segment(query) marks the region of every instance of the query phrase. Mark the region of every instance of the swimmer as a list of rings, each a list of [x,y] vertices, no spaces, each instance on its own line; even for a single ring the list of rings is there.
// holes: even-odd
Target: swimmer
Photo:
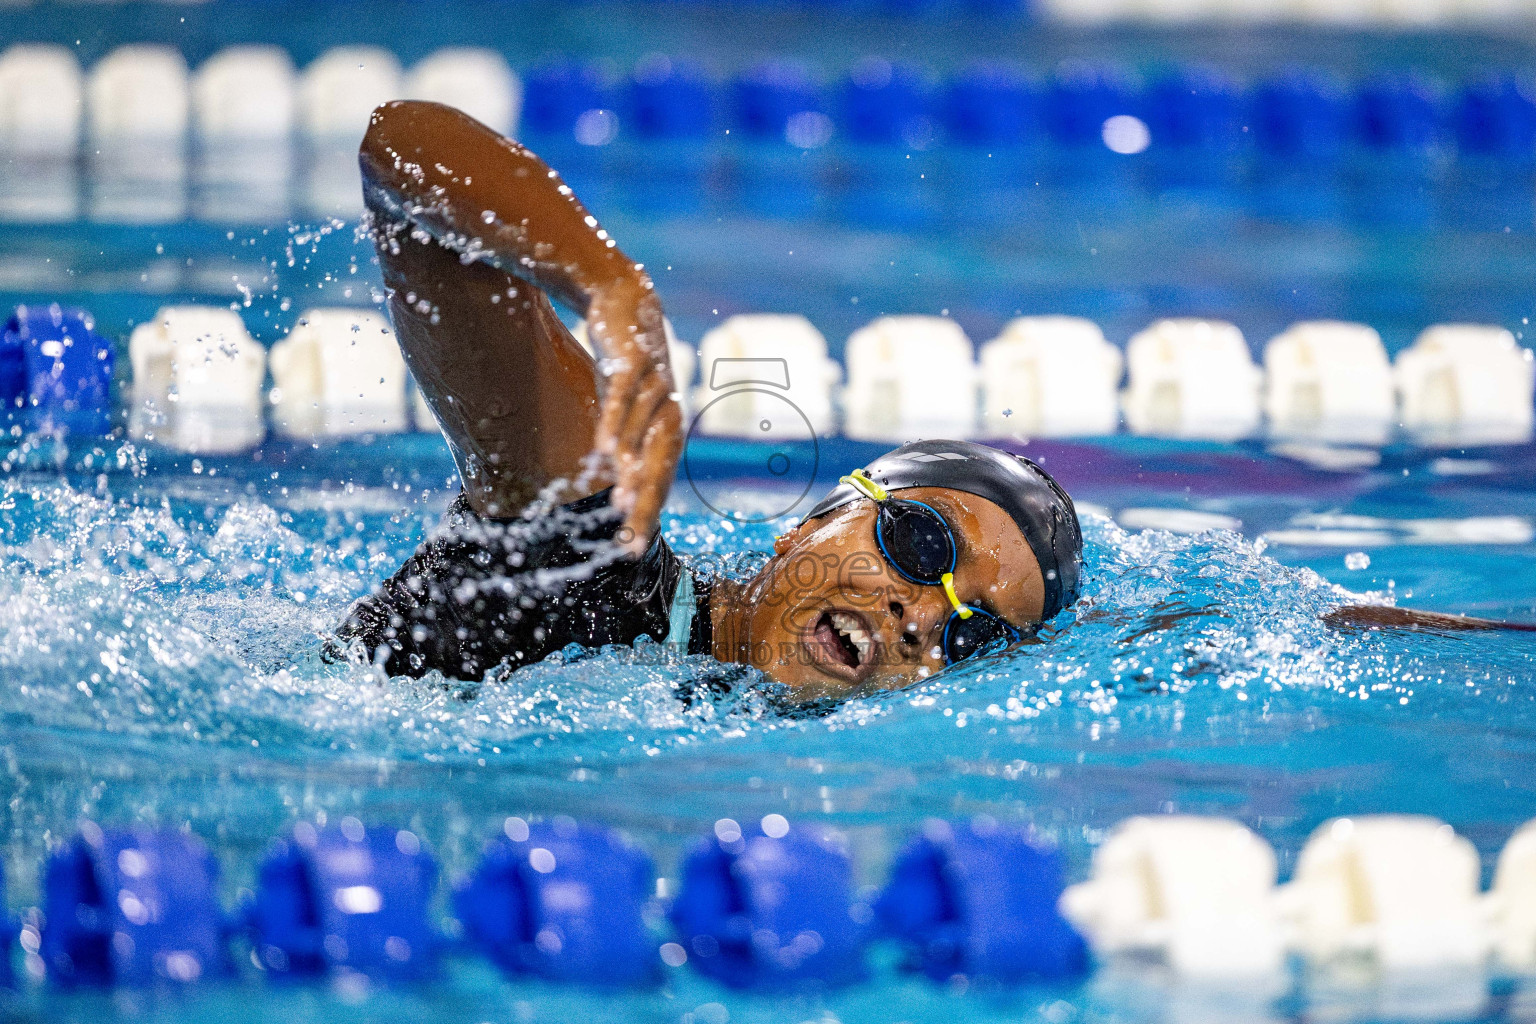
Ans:
[[[339,646],[391,673],[479,680],[492,668],[529,665],[569,645],[629,644],[645,634],[685,652],[753,666],[804,700],[834,699],[902,685],[984,652],[1025,640],[1076,600],[1083,542],[1072,500],[1043,469],[1028,460],[975,443],[937,440],[906,445],[848,474],[799,524],[777,539],[771,559],[749,580],[694,574],[660,537],[659,520],[684,439],[659,301],[645,269],[629,259],[552,170],[531,152],[449,106],[401,100],[376,109],[360,151],[364,193],[396,332],[406,360],[450,447],[464,487],[441,525],[388,581],[354,606],[334,636]],[[1335,625],[1363,627],[1484,628],[1466,620],[1381,609],[1339,609]],[[584,317],[601,358],[594,362],[558,319],[551,296]]]
[[[454,109],[432,103],[400,101],[375,110],[360,153],[365,196],[395,328],[407,363],[447,438],[464,486],[441,526],[391,579],[353,607],[335,638],[392,674],[441,673],[474,681],[499,664],[515,669],[569,645],[630,644],[643,633],[690,652],[754,666],[806,699],[835,698],[916,680],[991,647],[1027,637],[1076,598],[1082,541],[1072,501],[1041,468],[1022,458],[967,442],[932,441],[909,445],[850,473],[803,521],[777,540],[773,557],[747,582],[690,573],[659,535],[659,517],[680,457],[683,433],[658,299],[650,281],[539,157]],[[590,358],[554,314],[551,296],[585,317],[601,360]]]

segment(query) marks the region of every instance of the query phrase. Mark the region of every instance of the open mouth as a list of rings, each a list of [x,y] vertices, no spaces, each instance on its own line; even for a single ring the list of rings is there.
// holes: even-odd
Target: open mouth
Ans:
[[[823,613],[816,622],[813,631],[813,637],[823,652],[826,660],[852,674],[869,664],[874,644],[872,634],[862,616],[849,612],[830,610]]]

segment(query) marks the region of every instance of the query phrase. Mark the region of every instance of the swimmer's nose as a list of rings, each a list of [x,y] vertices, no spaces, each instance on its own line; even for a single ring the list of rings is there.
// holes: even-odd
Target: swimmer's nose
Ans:
[[[934,600],[925,593],[915,600],[889,602],[887,609],[889,616],[887,621],[896,639],[887,646],[904,662],[915,664],[928,657],[938,642],[937,637],[950,610],[947,600],[941,595]]]

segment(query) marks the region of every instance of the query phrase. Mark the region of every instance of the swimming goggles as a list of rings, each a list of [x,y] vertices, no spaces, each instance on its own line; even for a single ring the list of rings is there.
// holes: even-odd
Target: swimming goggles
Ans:
[[[942,587],[952,607],[942,635],[941,646],[947,665],[962,661],[998,641],[1014,642],[1022,638],[1019,630],[1000,617],[984,609],[968,606],[958,600],[953,577],[958,558],[958,547],[948,523],[932,506],[919,501],[894,498],[861,469],[839,478],[877,503],[875,537],[882,556],[897,573],[911,582]]]

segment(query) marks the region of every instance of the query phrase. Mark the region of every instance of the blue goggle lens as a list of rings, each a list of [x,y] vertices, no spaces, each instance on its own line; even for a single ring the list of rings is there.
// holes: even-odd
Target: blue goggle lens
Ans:
[[[928,505],[911,501],[892,499],[880,503],[876,526],[877,538],[887,559],[900,572],[912,581],[930,585],[939,585],[944,574],[955,571],[957,552],[953,536],[943,518]]]

